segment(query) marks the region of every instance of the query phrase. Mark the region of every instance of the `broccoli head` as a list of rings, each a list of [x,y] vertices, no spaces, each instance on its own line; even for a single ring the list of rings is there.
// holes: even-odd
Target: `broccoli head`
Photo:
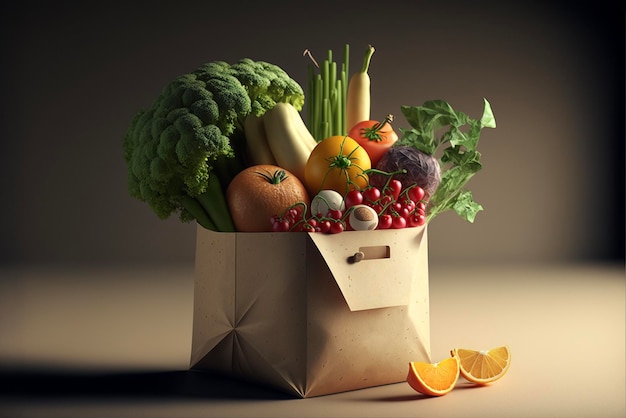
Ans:
[[[211,62],[203,65],[193,72],[177,77],[167,85],[148,108],[138,112],[131,121],[123,140],[124,157],[128,170],[128,187],[130,195],[147,203],[160,219],[164,219],[177,212],[183,222],[196,220],[205,227],[218,230],[233,230],[222,192],[223,188],[235,174],[245,159],[235,141],[243,136],[243,121],[248,114],[262,115],[278,102],[289,102],[300,110],[304,102],[304,94],[300,85],[278,66],[245,58],[232,65],[222,61]]]
[[[260,116],[268,110],[274,107],[277,102],[286,102],[292,104],[297,110],[301,110],[304,104],[304,94],[301,86],[277,65],[262,61],[254,61],[248,58],[244,58],[231,66],[234,76],[241,82],[248,92],[248,94],[252,101],[252,111],[256,116]]]

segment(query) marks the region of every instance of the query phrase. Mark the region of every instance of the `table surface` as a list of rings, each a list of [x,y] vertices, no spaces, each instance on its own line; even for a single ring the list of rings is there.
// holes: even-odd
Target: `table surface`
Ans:
[[[204,417],[358,416],[363,417],[425,416],[460,417],[625,417],[625,285],[624,266],[492,266],[430,266],[431,349],[433,362],[448,356],[451,347],[487,348],[509,344],[514,359],[506,376],[492,385],[477,388],[460,379],[455,390],[442,397],[430,398],[413,391],[406,382],[307,399],[296,399],[264,387],[206,373],[187,372],[191,339],[193,284],[193,266],[30,268],[0,268],[0,416],[127,417]]]

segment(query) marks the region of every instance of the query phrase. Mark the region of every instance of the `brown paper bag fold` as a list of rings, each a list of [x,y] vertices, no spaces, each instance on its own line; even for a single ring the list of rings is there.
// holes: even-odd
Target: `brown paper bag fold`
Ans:
[[[427,232],[425,227],[382,231],[352,231],[334,235],[311,233],[218,233],[198,227],[197,242],[191,369],[211,370],[267,384],[298,397],[310,397],[403,381],[406,377],[409,361],[430,361]],[[360,262],[349,261],[356,252],[364,255]]]

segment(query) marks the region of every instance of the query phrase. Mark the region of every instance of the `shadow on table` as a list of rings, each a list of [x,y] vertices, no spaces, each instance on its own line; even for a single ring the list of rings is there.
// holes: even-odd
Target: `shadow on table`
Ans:
[[[86,374],[55,372],[16,372],[0,373],[0,398],[43,398],[82,397],[87,398],[108,397],[131,398],[208,399],[266,399],[270,400],[293,399],[292,396],[265,386],[224,376],[197,371],[170,371],[168,372],[148,372],[103,374]]]

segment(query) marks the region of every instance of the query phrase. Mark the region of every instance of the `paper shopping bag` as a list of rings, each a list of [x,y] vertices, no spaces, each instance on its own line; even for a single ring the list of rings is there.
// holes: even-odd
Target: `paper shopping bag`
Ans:
[[[214,232],[198,226],[197,241],[191,369],[219,372],[268,385],[303,398],[405,381],[409,361],[430,361],[427,227],[397,230],[351,231],[333,234],[295,232],[275,233],[232,233]]]

